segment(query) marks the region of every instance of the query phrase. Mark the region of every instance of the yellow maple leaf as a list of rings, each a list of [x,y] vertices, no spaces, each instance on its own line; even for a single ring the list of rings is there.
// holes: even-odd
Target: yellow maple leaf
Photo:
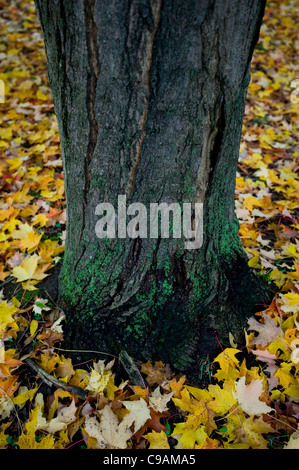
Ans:
[[[150,443],[149,449],[169,449],[170,447],[168,443],[168,439],[167,436],[164,431],[159,432],[153,431],[144,436],[146,440],[148,440]]]
[[[44,274],[42,268],[38,268],[38,263],[39,259],[38,255],[34,254],[24,259],[21,265],[17,266],[12,269],[12,276],[15,277],[17,282],[23,282],[23,288],[27,288],[29,290],[33,290],[34,288],[35,281],[39,281],[45,278],[48,274]],[[28,283],[24,283],[25,280]]]
[[[26,239],[28,236],[33,230],[31,226],[26,222],[27,223],[21,224],[19,221],[18,226],[19,228],[11,233],[11,236],[16,239]]]
[[[32,230],[28,233],[27,237],[22,239],[19,245],[19,248],[24,252],[27,248],[28,253],[30,253],[35,250],[39,244],[43,234],[40,234],[40,235]]]
[[[46,241],[40,243],[39,248],[39,255],[43,260],[46,263],[52,262],[53,258],[64,252],[64,246],[60,245],[57,241],[49,240],[44,240]]]
[[[11,218],[3,224],[2,229],[3,231],[7,231],[6,230],[10,232],[16,231],[16,227],[20,224],[20,221],[14,217]]]
[[[17,326],[15,320],[13,316],[17,311],[18,310],[15,306],[11,305],[9,306],[6,301],[0,303],[0,333],[1,333],[5,332],[8,326]]]
[[[289,387],[286,388],[284,392],[287,395],[293,398],[298,399],[299,397],[299,385],[297,384],[298,385],[293,385]]]
[[[51,435],[50,434],[43,436],[37,441],[35,436],[36,435],[32,433],[28,434],[22,433],[19,438],[17,442],[18,445],[20,449],[53,449],[55,446],[55,438]]]
[[[209,435],[216,427],[214,419],[216,414],[214,410],[210,406],[212,398],[211,394],[207,390],[203,389],[198,389],[194,387],[185,387],[181,393],[181,398],[172,398],[174,404],[178,407],[183,411],[187,411],[190,413],[187,417],[185,424],[187,428],[197,429],[199,425],[204,425],[205,430]],[[190,395],[189,390],[191,393],[197,399],[193,399]]]
[[[254,416],[250,416],[250,417],[244,420],[241,426],[236,429],[235,431],[237,435],[237,442],[247,444],[248,448],[257,449],[267,449],[267,440],[263,436],[263,434],[276,432],[271,426],[263,421],[262,417],[254,418]]]
[[[173,378],[171,382],[169,384],[171,390],[174,394],[174,397],[178,397],[179,395],[179,393],[183,387],[184,384],[186,380],[186,376],[182,376],[177,382],[177,378]]]
[[[212,439],[210,438],[208,436],[202,444],[195,444],[194,448],[197,449],[217,449],[222,448],[221,443],[215,439]]]
[[[280,366],[275,373],[275,378],[276,376],[279,380],[280,385],[285,389],[286,389],[291,386],[296,385],[297,385],[297,381],[293,374],[291,374],[291,370],[294,364],[290,363],[283,362]]]
[[[0,434],[0,449],[3,449],[8,445],[7,440],[7,438],[10,436],[7,434],[5,434],[5,431],[1,431]]]
[[[34,196],[31,196],[27,193],[29,193],[30,189],[29,185],[24,184],[23,189],[14,193],[13,194],[13,201],[17,204],[19,204],[30,203]]]
[[[19,158],[15,158],[11,159],[7,159],[7,161],[9,165],[9,171],[13,171],[16,170],[22,165],[23,161]]]
[[[103,371],[103,373],[100,373],[93,369],[92,370],[90,377],[89,383],[86,388],[86,389],[91,391],[95,393],[103,393],[103,392],[106,388],[109,382],[111,371]]]
[[[33,399],[38,389],[38,387],[32,388],[34,389],[27,389],[27,387],[20,387],[18,395],[12,398],[14,404],[17,405],[23,405],[26,401],[31,400]]]
[[[250,211],[251,212],[254,206],[257,207],[262,207],[263,205],[262,201],[251,195],[245,197],[243,203],[244,207]]]
[[[219,362],[220,369],[213,375],[219,380],[217,381],[229,379],[233,381],[240,376],[239,367],[239,360],[234,356],[238,353],[240,353],[240,350],[233,348],[227,348],[219,354],[214,360],[213,362]]]
[[[10,218],[15,211],[15,208],[12,206],[8,207],[10,208],[5,209],[1,209],[0,212],[0,222],[4,222],[3,221]]]
[[[231,381],[224,381],[222,388],[218,384],[214,385],[209,385],[208,389],[214,400],[209,403],[209,407],[218,415],[223,415],[227,413],[237,402],[236,398],[233,396],[234,386]]]
[[[26,207],[20,211],[20,216],[25,218],[29,217],[34,216],[39,209],[39,207],[35,204],[31,204],[33,203],[29,204]]]
[[[39,358],[38,365],[48,373],[50,374],[54,370],[57,365],[63,363],[60,358],[58,354],[54,353],[52,353],[48,350],[47,350],[41,354]]]
[[[176,423],[173,432],[171,436],[179,442],[174,448],[181,449],[194,449],[196,444],[199,445],[203,444],[208,437],[209,437],[204,428],[204,426],[199,426],[195,429],[188,428],[185,423]]]
[[[34,218],[33,223],[34,227],[36,225],[40,225],[40,227],[44,227],[48,221],[49,220],[45,213],[41,213],[39,214],[37,214]]]
[[[267,349],[271,354],[275,354],[277,358],[288,361],[290,359],[291,351],[282,337],[276,337],[267,347]]]

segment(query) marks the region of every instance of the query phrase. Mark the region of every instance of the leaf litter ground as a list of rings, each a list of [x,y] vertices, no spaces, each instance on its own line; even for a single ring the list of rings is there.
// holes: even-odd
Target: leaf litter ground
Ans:
[[[2,17],[0,21],[1,38],[0,47],[1,69],[0,78],[5,86],[5,100],[0,105],[0,170],[1,174],[0,227],[0,448],[31,449],[101,448],[146,449],[286,449],[299,448],[299,302],[298,145],[299,100],[293,82],[299,77],[296,0],[268,1],[260,36],[252,62],[252,76],[247,98],[236,185],[235,211],[240,221],[240,236],[248,257],[248,263],[258,276],[277,286],[278,290],[270,305],[263,305],[255,317],[249,318],[243,345],[237,345],[231,335],[217,358],[202,358],[200,378],[206,378],[204,387],[194,387],[185,376],[175,374],[162,362],[137,364],[138,385],[127,376],[117,381],[114,371],[116,358],[94,359],[84,364],[73,364],[71,352],[63,349],[64,314],[49,295],[41,295],[38,283],[52,278],[63,257],[66,223],[63,172],[58,133],[46,71],[46,62],[43,41],[33,2],[18,0],[11,2],[1,0]]]

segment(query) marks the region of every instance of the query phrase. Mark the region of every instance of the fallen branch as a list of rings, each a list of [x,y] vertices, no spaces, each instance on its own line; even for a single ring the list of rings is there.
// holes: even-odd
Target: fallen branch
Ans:
[[[75,386],[70,385],[63,382],[49,374],[43,369],[36,364],[35,362],[28,358],[23,362],[26,362],[34,371],[38,373],[43,381],[50,387],[54,385],[55,386],[59,388],[61,388],[67,391],[72,394],[74,394],[85,400],[86,396],[85,392],[82,388]]]

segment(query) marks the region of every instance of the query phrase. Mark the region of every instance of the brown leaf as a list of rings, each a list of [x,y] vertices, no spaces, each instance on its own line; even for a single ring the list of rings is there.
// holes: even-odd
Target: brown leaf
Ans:
[[[163,418],[169,417],[170,413],[167,411],[161,413],[154,410],[154,409],[150,408],[150,412],[151,418],[147,420],[142,428],[134,434],[134,437],[138,444],[145,431],[149,429],[158,432],[165,431],[168,429],[159,421]]]
[[[155,363],[154,365],[150,363],[150,361],[146,362],[148,363],[142,364],[141,371],[142,373],[146,374],[146,379],[147,381],[150,386],[156,385],[160,385],[165,381],[171,379],[174,375],[170,369],[169,365],[165,364],[160,361]]]

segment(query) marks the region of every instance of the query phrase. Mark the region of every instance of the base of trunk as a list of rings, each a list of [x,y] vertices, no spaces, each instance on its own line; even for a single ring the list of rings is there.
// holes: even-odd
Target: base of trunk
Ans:
[[[194,285],[192,292],[187,284],[178,286],[165,301],[165,283],[163,279],[157,282],[155,296],[150,293],[148,280],[142,283],[141,292],[123,307],[112,312],[108,307],[94,313],[87,319],[83,311],[71,309],[64,305],[67,316],[66,339],[67,348],[85,351],[87,350],[98,351],[118,356],[121,350],[125,350],[135,361],[160,361],[170,364],[174,371],[183,372],[196,383],[203,357],[213,359],[221,352],[221,348],[229,347],[229,332],[233,336],[239,348],[245,345],[244,329],[246,325],[246,320],[272,300],[275,291],[254,275],[243,258],[238,258],[233,267],[218,273],[217,286],[209,290],[206,285],[200,285],[200,279],[197,286],[198,291],[206,290],[207,295],[194,296]],[[81,361],[95,356],[77,352],[76,360]],[[97,354],[97,359],[108,359],[105,355]]]

